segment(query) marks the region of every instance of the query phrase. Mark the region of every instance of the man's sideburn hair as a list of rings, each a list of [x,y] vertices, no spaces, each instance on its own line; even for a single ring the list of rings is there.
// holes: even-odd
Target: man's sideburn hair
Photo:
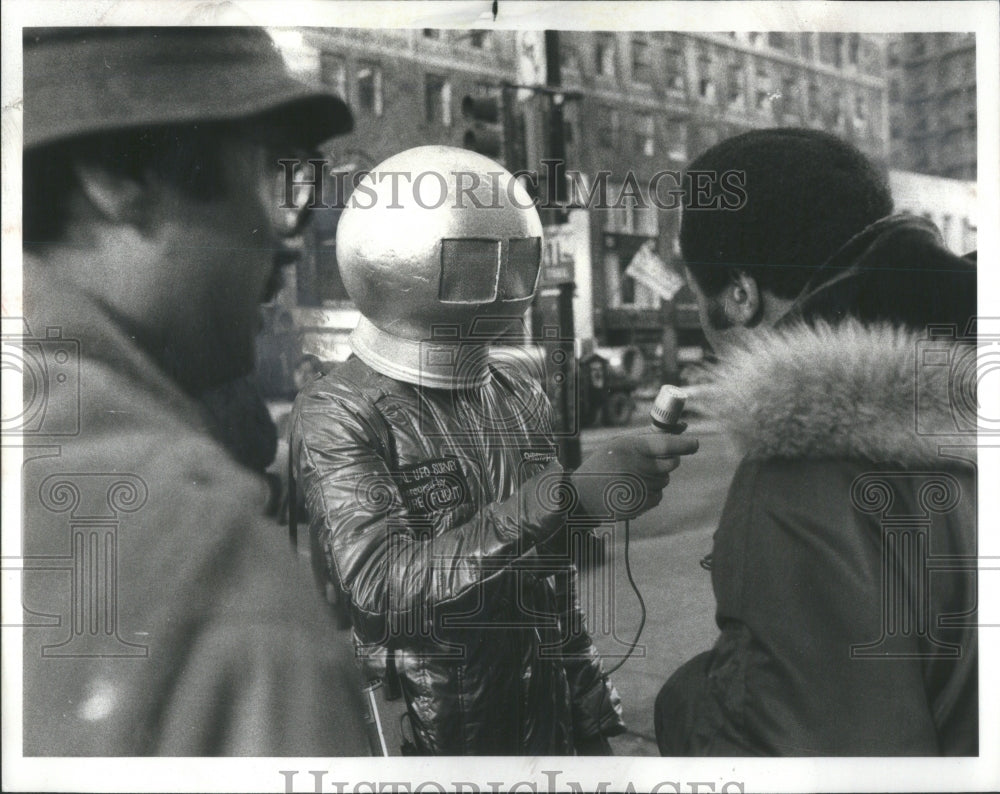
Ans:
[[[229,122],[147,127],[107,132],[58,142],[26,152],[23,161],[23,244],[26,249],[42,251],[46,245],[63,242],[71,219],[73,201],[81,189],[76,173],[77,165],[96,166],[112,175],[133,180],[141,184],[153,177],[175,188],[184,196],[196,202],[206,202],[226,196],[228,188],[224,165],[228,136],[238,128],[236,124]]]

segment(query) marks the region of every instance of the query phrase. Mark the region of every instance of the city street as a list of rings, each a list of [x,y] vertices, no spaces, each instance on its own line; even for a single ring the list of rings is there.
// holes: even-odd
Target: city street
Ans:
[[[612,678],[622,698],[629,732],[611,740],[617,755],[657,755],[653,725],[653,705],[659,689],[672,672],[695,653],[710,648],[717,634],[709,573],[698,564],[711,547],[711,541],[738,458],[733,444],[708,420],[686,417],[689,422],[687,433],[701,439],[699,453],[684,459],[680,468],[673,473],[661,505],[630,523],[629,555],[633,576],[647,608],[646,623],[637,649]],[[638,601],[628,582],[624,562],[624,527],[620,523],[615,529],[615,551],[604,565],[585,574],[581,589],[587,600],[589,627],[610,668],[617,663],[633,639],[641,617]],[[603,428],[583,431],[584,456],[599,442],[622,431]],[[648,420],[648,405],[639,404],[632,426],[641,428]],[[613,593],[612,599],[600,594]]]

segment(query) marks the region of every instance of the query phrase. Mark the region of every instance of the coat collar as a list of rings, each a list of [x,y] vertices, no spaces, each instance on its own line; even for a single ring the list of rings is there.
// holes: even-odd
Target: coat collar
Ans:
[[[109,306],[84,291],[53,277],[44,263],[26,254],[23,268],[25,331],[31,338],[46,338],[55,333],[71,345],[79,359],[80,377],[78,402],[51,400],[45,411],[80,411],[85,426],[94,429],[120,430],[130,420],[142,425],[152,416],[162,424],[175,424],[202,433],[213,427],[212,420],[200,404],[167,375],[151,356],[143,350],[133,330]]]
[[[962,367],[929,366],[921,351],[931,344],[950,362],[971,360],[974,373],[976,346],[959,341],[929,342],[924,334],[885,324],[868,326],[854,319],[834,325],[794,323],[757,333],[713,368],[706,394],[707,409],[730,431],[748,457],[799,459],[846,458],[911,466],[941,464],[940,446],[975,443],[975,434],[957,434],[951,393],[962,384],[952,375]]]

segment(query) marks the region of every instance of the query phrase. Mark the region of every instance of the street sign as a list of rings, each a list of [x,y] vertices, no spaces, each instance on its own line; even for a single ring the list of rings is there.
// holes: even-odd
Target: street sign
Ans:
[[[646,286],[665,300],[671,300],[675,295],[685,284],[684,279],[673,269],[669,267],[656,253],[653,240],[649,240],[640,246],[632,258],[625,271],[625,275]]]
[[[559,224],[544,227],[544,244],[539,282],[539,288],[573,282],[574,278],[577,247],[581,242],[575,228],[570,224]]]

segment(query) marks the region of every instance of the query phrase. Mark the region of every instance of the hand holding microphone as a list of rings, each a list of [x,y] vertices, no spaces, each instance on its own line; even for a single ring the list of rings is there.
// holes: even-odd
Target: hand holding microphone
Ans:
[[[666,385],[661,387],[651,412],[653,427],[619,436],[599,447],[570,477],[582,507],[592,516],[612,514],[617,518],[632,517],[643,513],[661,503],[663,490],[669,482],[669,473],[680,465],[680,456],[696,453],[698,446],[698,439],[679,437],[687,425],[679,421],[685,398],[684,392],[676,387]],[[606,501],[605,494],[619,488],[637,488],[636,496],[618,510]]]

